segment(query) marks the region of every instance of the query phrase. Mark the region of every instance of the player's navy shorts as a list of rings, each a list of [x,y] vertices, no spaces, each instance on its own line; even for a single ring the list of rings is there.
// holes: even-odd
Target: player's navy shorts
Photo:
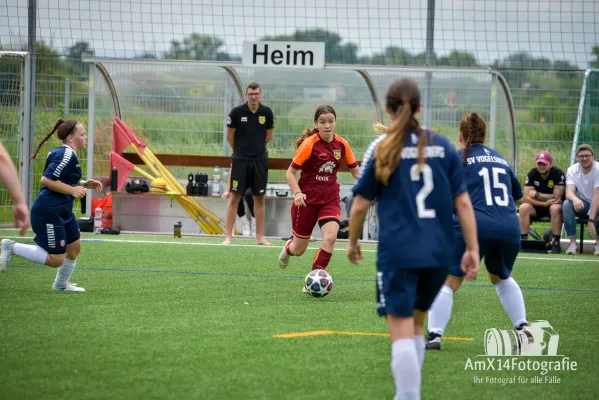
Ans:
[[[412,317],[415,309],[425,312],[429,310],[432,304],[446,279],[448,272],[448,268],[399,268],[392,270],[377,270],[377,280],[376,285],[377,305],[378,315],[383,316],[390,314],[399,317]]]
[[[322,225],[324,223],[334,220],[338,223],[340,222],[340,202],[338,201],[322,204],[308,204],[298,207],[293,201],[291,208],[292,230],[293,234],[298,238],[309,239],[317,222]]]
[[[483,238],[479,238],[480,258],[484,260],[487,271],[498,276],[503,280],[508,279],[511,274],[514,264],[520,250],[520,243],[507,242],[499,239]],[[465,249],[465,243],[462,236],[458,236],[454,254],[453,263],[449,274],[458,277],[463,277],[464,273],[461,270],[461,262]]]
[[[77,241],[80,237],[80,232],[77,220],[71,209],[57,212],[52,212],[47,209],[42,209],[34,205],[31,212],[31,223],[32,229],[36,236],[34,240],[38,245],[50,254],[65,254],[67,245]]]

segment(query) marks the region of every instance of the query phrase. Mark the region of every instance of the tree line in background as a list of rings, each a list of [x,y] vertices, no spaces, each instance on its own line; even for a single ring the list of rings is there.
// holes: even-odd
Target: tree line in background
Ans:
[[[529,108],[528,122],[563,123],[574,118],[581,81],[580,68],[569,60],[551,60],[545,57],[534,57],[528,52],[516,52],[485,66],[500,69],[512,90],[526,89],[527,95],[519,97],[514,95],[516,107]],[[36,80],[37,102],[45,108],[64,108],[64,80],[70,78],[72,96],[68,107],[72,109],[87,109],[87,97],[88,68],[82,61],[83,57],[94,56],[95,52],[87,42],[79,41],[62,53],[44,41],[38,41],[37,46]],[[390,46],[371,56],[359,56],[359,47],[352,43],[343,43],[342,37],[336,33],[321,29],[298,30],[290,35],[268,36],[260,39],[266,41],[316,41],[325,43],[325,61],[329,63],[396,66],[425,66],[425,53],[415,53],[398,46]],[[134,57],[140,59],[167,59],[239,61],[241,57],[223,52],[224,41],[218,37],[193,33],[181,41],[173,40],[167,51],[160,54],[146,52]],[[473,52],[455,50],[444,56],[433,55],[430,65],[453,67],[482,67]],[[591,51],[595,59],[591,63],[591,67],[599,68],[599,46],[594,46]],[[0,92],[11,84],[9,80],[0,78]]]

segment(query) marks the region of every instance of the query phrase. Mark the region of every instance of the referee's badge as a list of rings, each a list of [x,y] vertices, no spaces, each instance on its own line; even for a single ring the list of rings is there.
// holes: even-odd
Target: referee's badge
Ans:
[[[259,116],[259,120],[258,118],[260,124],[265,124],[266,120],[266,117],[264,116]]]
[[[341,157],[341,150],[334,150],[334,155],[335,159],[339,160]]]

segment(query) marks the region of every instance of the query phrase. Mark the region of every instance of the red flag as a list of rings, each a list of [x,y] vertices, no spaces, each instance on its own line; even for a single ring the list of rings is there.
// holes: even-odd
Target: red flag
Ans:
[[[134,168],[134,164],[125,159],[118,154],[113,151],[110,154],[110,168],[117,168],[118,172],[117,187],[117,191],[120,191],[125,184],[129,176]]]
[[[115,119],[113,126],[112,149],[113,152],[119,155],[123,153],[123,152],[131,143],[130,139],[123,128],[119,125]]]
[[[128,136],[131,143],[135,145],[141,154],[143,154],[146,147],[146,144],[133,132],[129,126],[117,117],[116,116],[115,120],[126,133]]]

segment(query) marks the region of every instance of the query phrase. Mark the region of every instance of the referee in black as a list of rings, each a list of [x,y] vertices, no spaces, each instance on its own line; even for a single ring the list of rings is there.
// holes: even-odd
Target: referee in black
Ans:
[[[247,86],[246,95],[247,101],[243,105],[233,108],[227,119],[227,140],[233,151],[230,178],[230,198],[227,206],[226,227],[226,235],[223,245],[231,244],[233,230],[238,204],[247,188],[251,188],[254,201],[254,212],[256,223],[256,243],[271,246],[264,236],[265,198],[268,174],[268,154],[265,146],[272,138],[274,123],[273,111],[260,103],[262,95],[259,83],[253,82]]]

